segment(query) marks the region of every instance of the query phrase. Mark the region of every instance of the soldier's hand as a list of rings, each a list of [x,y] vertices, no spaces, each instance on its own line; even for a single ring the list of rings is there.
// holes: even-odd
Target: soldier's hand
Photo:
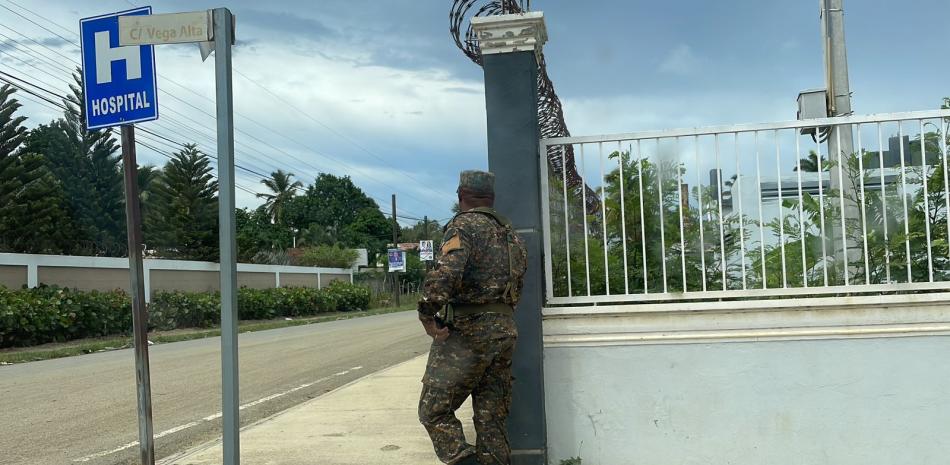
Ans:
[[[437,342],[444,342],[449,336],[450,332],[447,326],[440,327],[432,317],[424,318],[420,314],[420,321],[421,321],[426,333]]]

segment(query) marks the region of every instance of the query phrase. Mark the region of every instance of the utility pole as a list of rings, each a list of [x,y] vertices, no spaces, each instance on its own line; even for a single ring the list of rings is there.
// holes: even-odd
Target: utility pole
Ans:
[[[399,228],[396,213],[396,194],[392,194],[392,208],[393,230],[393,245],[395,249],[398,249],[398,230]],[[398,280],[398,272],[392,272],[393,286],[394,301],[397,308],[400,304],[400,292]]]
[[[423,218],[424,224],[424,233],[423,240],[427,241],[430,239],[429,232],[429,224],[427,215]],[[431,262],[426,260],[425,265],[426,271],[427,273],[430,269]]]
[[[843,0],[819,0],[821,7],[820,15],[824,52],[829,111],[829,117],[852,115],[850,89],[845,38]],[[835,126],[828,139],[828,160],[838,164],[830,170],[831,189],[837,189],[844,198],[854,198],[853,188],[844,178],[847,160],[854,151],[853,144],[853,134],[851,125]],[[832,243],[828,251],[842,250],[843,270],[848,270],[852,261],[848,255],[854,244],[849,244],[844,226],[847,219],[858,217],[857,207],[853,202],[839,199],[830,199],[843,207],[841,212],[842,218],[840,223],[832,225],[831,232],[828,236]]]

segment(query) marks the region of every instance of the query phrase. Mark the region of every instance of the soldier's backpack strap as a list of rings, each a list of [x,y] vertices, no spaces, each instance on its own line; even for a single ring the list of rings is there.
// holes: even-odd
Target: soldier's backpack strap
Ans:
[[[509,220],[490,207],[478,207],[455,215],[457,216],[468,213],[476,213],[485,215],[490,217],[500,226],[505,229],[506,235],[507,251],[509,267],[509,278],[502,296],[509,298],[513,303],[518,301],[517,289],[514,282],[517,278],[514,267],[514,252],[513,248],[516,243],[514,237],[515,233]]]

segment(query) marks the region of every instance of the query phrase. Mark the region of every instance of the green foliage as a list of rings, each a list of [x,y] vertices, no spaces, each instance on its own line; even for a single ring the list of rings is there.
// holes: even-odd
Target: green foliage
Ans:
[[[564,459],[560,461],[560,465],[582,465],[582,459],[579,457],[573,457],[568,459]]]
[[[321,173],[302,195],[294,197],[288,201],[285,210],[287,224],[299,231],[299,244],[310,246],[337,244],[344,247],[368,249],[372,255],[383,251],[392,233],[392,223],[383,215],[375,201],[370,198],[347,177],[338,177],[331,174]]]
[[[339,311],[361,311],[369,308],[370,300],[370,290],[365,287],[348,283],[343,281],[335,281],[329,284],[325,289],[329,295],[336,301]]]
[[[664,292],[664,270],[685,270],[685,283],[682,272],[666,274],[666,289],[674,291],[691,290],[713,289],[722,288],[724,263],[727,289],[742,285],[727,278],[735,271],[733,263],[740,253],[739,228],[740,217],[736,214],[721,215],[718,200],[711,188],[694,188],[689,201],[679,199],[678,170],[683,170],[683,166],[671,164],[660,165],[645,159],[633,159],[628,152],[613,152],[608,158],[619,162],[619,167],[606,174],[604,193],[605,222],[600,219],[602,212],[586,212],[580,196],[569,195],[565,213],[563,186],[558,179],[551,179],[552,261],[555,295],[606,294],[608,285],[611,294],[636,293],[648,288],[651,293]],[[682,213],[684,228],[681,237],[680,220]],[[722,238],[719,232],[720,222],[724,231]],[[640,246],[646,237],[646,250]],[[565,214],[569,225],[565,227]]]
[[[111,130],[85,131],[82,81],[78,72],[74,77],[74,84],[70,85],[71,92],[64,101],[66,108],[63,118],[46,125],[41,125],[31,131],[24,143],[23,152],[42,155],[49,170],[62,185],[64,202],[63,207],[69,216],[69,226],[63,229],[69,237],[63,239],[63,251],[74,254],[123,256],[126,252],[124,197],[118,145]]]
[[[132,327],[131,299],[124,291],[82,291],[46,286],[32,289],[10,290],[0,287],[0,347],[25,346],[84,338],[128,334]],[[307,288],[252,289],[243,288],[238,291],[239,319],[244,320],[263,320],[281,317],[300,317],[338,311],[363,311],[369,308],[370,290],[365,287],[337,281],[323,289]],[[218,293],[175,292],[156,292],[149,306],[149,330],[169,330],[181,328],[205,328],[215,326],[220,320],[220,298]]]
[[[165,165],[160,176],[154,180],[144,230],[146,241],[150,248],[158,250],[162,256],[189,260],[215,261],[218,257],[217,196],[218,185],[214,179],[208,157],[199,151],[196,146],[188,144]]]
[[[265,199],[264,208],[272,223],[279,224],[284,224],[284,207],[290,199],[296,195],[296,191],[303,186],[299,181],[292,181],[293,173],[288,173],[280,169],[271,173],[271,177],[261,181],[272,193],[259,193],[256,197]]]
[[[272,223],[269,215],[264,207],[260,207],[252,211],[245,209],[236,210],[236,220],[238,259],[244,262],[274,264],[290,264],[288,263],[278,263],[271,259],[278,256],[285,255],[285,250],[293,245],[293,233],[288,227]]]
[[[66,243],[66,233],[69,229],[66,213],[62,207],[65,201],[61,185],[49,170],[46,161],[41,155],[23,152],[19,149],[28,134],[22,124],[27,118],[14,116],[20,105],[12,96],[15,89],[7,84],[0,88],[0,250],[24,253],[61,253]]]
[[[24,346],[75,339],[128,333],[131,328],[131,301],[128,295],[121,291],[103,292],[93,291],[83,292],[53,287],[43,287],[13,291],[0,287],[0,347]]]
[[[303,249],[301,254],[296,260],[296,264],[303,266],[325,267],[336,268],[352,268],[356,262],[358,255],[357,250],[341,247],[338,245],[320,245],[313,247],[308,247]]]

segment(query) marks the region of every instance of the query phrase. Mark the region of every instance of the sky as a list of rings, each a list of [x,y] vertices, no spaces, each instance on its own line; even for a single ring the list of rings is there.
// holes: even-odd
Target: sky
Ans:
[[[482,70],[457,51],[448,31],[449,0],[289,0],[253,1],[153,0],[154,14],[226,6],[237,16],[234,87],[237,163],[254,172],[291,171],[307,185],[320,171],[349,176],[387,211],[394,192],[403,224],[425,215],[442,221],[450,216],[459,170],[488,168]],[[544,47],[549,74],[564,105],[566,120],[572,135],[587,135],[795,119],[797,92],[825,85],[817,1],[759,0],[658,2],[633,0],[586,1],[534,0],[531,9],[544,12],[550,41]],[[933,109],[950,93],[946,24],[950,3],[944,0],[888,0],[848,0],[844,5],[853,108],[858,114]],[[80,18],[142,6],[141,0],[0,0],[0,68],[65,94],[67,73],[79,56],[75,33]],[[197,142],[204,151],[214,153],[214,60],[201,63],[196,46],[176,45],[157,48],[160,120],[140,125],[179,142]],[[59,111],[21,97],[30,128],[59,116]],[[237,182],[243,189],[262,193],[261,176],[238,170]],[[139,162],[161,165],[165,159],[150,149],[139,147]],[[238,190],[238,206],[253,207],[261,203],[251,192]],[[144,141],[170,153],[168,143]]]

